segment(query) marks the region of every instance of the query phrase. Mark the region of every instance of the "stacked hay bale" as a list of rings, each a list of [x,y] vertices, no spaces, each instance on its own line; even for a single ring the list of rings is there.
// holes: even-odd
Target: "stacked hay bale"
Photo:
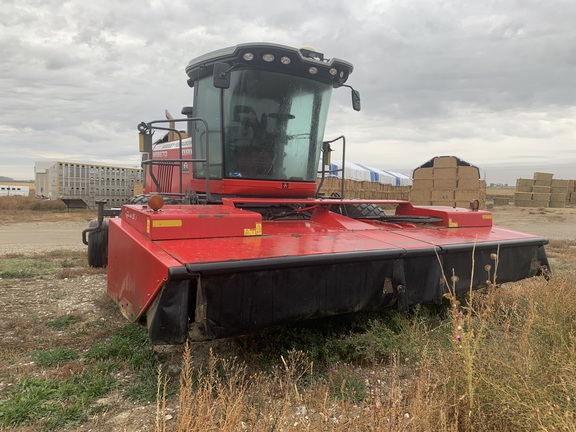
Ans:
[[[535,172],[532,179],[517,179],[514,197],[514,205],[520,207],[541,207],[562,208],[566,206],[568,200],[570,180],[553,179],[553,174],[547,173]]]
[[[375,182],[361,181],[346,179],[344,185],[346,198],[369,199],[409,200],[410,186],[397,186]],[[325,196],[329,196],[333,193],[341,194],[341,179],[332,177],[324,178],[321,191]],[[321,182],[318,179],[318,184]]]
[[[549,207],[554,208],[562,208],[566,207],[566,203],[567,197],[568,192],[569,180],[557,179],[552,179],[551,186],[551,192],[550,196]]]
[[[534,185],[532,189],[532,201],[535,207],[548,207],[549,205],[551,189],[553,174],[547,173],[540,173],[536,172],[534,175]]]
[[[485,206],[486,196],[486,186],[485,181],[480,179],[480,169],[454,156],[438,156],[413,171],[413,183],[410,195],[411,203],[417,205],[436,205],[468,208],[471,200],[479,199],[481,208]]]
[[[434,187],[433,167],[422,166],[413,170],[413,179],[409,197],[410,203],[418,205],[431,205],[432,195],[432,191]]]
[[[532,189],[534,185],[534,179],[523,179],[521,178],[516,180],[516,186],[514,194],[514,205],[518,207],[532,207]]]
[[[496,196],[494,197],[493,198],[493,204],[496,206],[505,206],[509,205],[510,201],[509,197],[506,197]]]

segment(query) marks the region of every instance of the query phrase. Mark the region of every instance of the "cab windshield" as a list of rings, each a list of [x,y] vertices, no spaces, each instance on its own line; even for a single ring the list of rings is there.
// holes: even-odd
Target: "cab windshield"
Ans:
[[[332,86],[308,79],[260,70],[237,70],[231,72],[231,86],[223,92],[224,115],[222,132],[224,157],[223,164],[223,177],[269,180],[315,181]]]

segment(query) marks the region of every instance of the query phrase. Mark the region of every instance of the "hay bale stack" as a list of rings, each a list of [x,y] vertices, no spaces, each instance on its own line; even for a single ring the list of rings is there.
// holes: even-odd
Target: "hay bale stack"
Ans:
[[[566,207],[567,196],[568,192],[569,181],[561,179],[552,179],[551,184],[550,198],[549,205],[552,208],[561,208]]]
[[[346,179],[344,183],[345,195],[346,198],[369,199],[408,200],[410,190],[410,186],[397,186],[375,182],[361,181]],[[328,197],[333,193],[341,194],[341,179],[333,177],[329,177],[324,180],[321,191],[324,195]]]
[[[514,195],[514,205],[520,207],[539,207],[562,208],[569,204],[572,197],[570,188],[574,181],[570,180],[554,179],[553,174],[549,173],[535,172],[532,179],[517,179],[516,184],[516,189]]]
[[[493,200],[493,204],[496,206],[505,206],[509,205],[509,197],[494,197]]]
[[[486,182],[480,178],[480,169],[454,156],[438,156],[413,171],[413,183],[410,195],[411,203],[417,205],[435,205],[467,208],[472,200],[479,199],[481,207],[485,207],[486,195]]]

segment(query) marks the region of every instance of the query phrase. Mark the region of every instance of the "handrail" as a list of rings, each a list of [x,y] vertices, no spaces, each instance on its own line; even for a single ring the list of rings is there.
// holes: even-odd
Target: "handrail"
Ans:
[[[317,188],[315,195],[317,198],[325,179],[325,173],[326,173],[324,160],[325,161],[329,153],[332,149],[330,148],[330,144],[341,139],[343,143],[342,158],[342,168],[338,169],[329,169],[329,173],[336,172],[342,172],[341,187],[341,191],[340,198],[344,198],[345,181],[345,163],[346,145],[346,141],[345,136],[342,135],[330,141],[324,141],[322,144],[322,170],[317,173],[321,173],[321,179],[320,183]]]
[[[153,129],[171,131],[177,133],[179,137],[179,159],[167,159],[159,161],[158,160],[150,159],[142,161],[142,165],[149,165],[150,169],[149,170],[151,177],[158,189],[162,189],[159,184],[153,173],[152,166],[155,165],[180,165],[180,188],[179,186],[180,195],[183,193],[182,188],[183,180],[182,175],[184,162],[199,162],[204,164],[206,175],[206,200],[209,202],[214,201],[210,192],[210,156],[209,133],[208,124],[203,118],[199,118],[189,117],[191,118],[157,120],[147,123],[146,126],[149,130]],[[178,122],[185,122],[189,123],[194,122],[200,122],[204,125],[205,133],[205,149],[206,157],[198,159],[194,158],[188,159],[183,159],[182,144],[182,135],[178,129],[155,126],[156,124],[165,123],[176,123]]]

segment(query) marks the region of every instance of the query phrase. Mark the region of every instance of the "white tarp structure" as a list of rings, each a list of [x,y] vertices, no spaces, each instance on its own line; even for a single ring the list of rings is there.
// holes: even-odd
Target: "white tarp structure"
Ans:
[[[392,185],[397,186],[409,186],[412,184],[412,180],[410,176],[405,174],[370,167],[362,164],[346,161],[345,164],[344,171],[345,179],[360,181],[366,181]],[[336,171],[342,168],[342,160],[332,160],[329,168],[326,173],[325,177],[335,177],[342,178],[342,171]]]

